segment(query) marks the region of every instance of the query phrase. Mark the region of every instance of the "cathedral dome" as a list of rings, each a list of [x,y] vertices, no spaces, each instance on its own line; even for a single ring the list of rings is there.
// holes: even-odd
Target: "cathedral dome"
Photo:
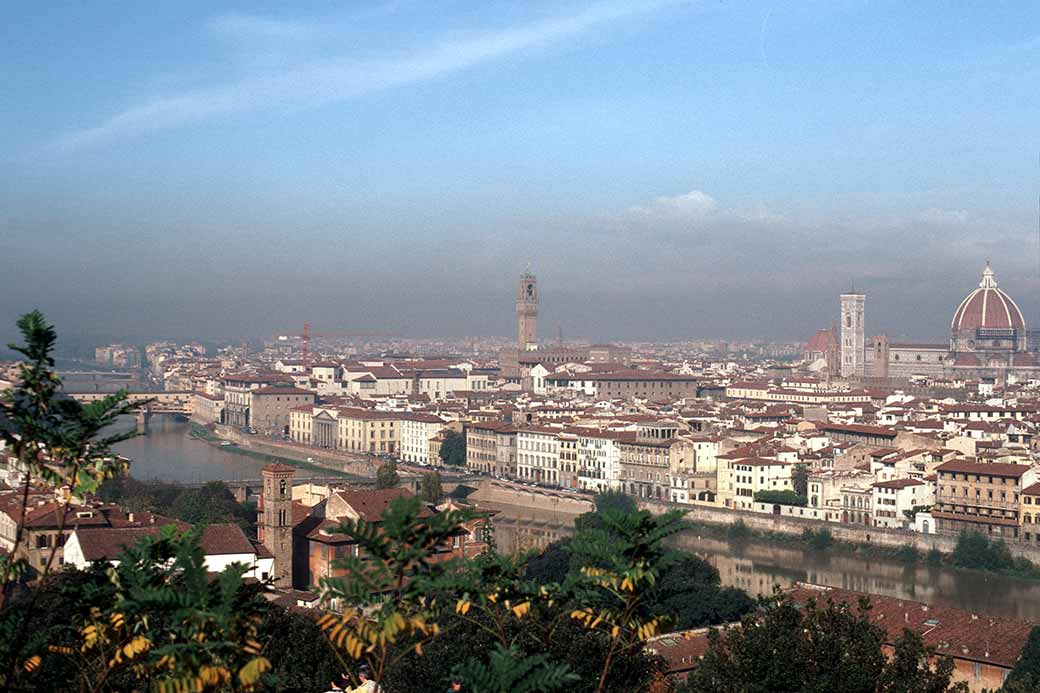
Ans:
[[[1022,313],[1012,298],[1005,292],[997,287],[994,272],[987,262],[979,287],[972,292],[962,301],[954,315],[951,325],[952,332],[957,333],[973,332],[977,329],[1015,329],[1024,332],[1025,324]]]

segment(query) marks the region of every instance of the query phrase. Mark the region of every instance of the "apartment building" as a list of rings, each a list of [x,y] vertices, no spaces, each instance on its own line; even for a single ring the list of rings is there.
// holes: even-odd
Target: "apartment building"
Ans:
[[[517,478],[547,484],[558,485],[560,481],[560,441],[559,437],[560,429],[537,426],[518,429],[516,436],[516,454]]]
[[[670,451],[674,440],[633,440],[619,439],[617,443],[619,455],[620,471],[620,482],[622,490],[629,495],[639,498],[669,499],[670,495],[669,473],[670,469]]]
[[[955,534],[967,529],[998,537],[1019,538],[1021,523],[1022,491],[1037,481],[1037,471],[1026,464],[980,463],[974,461],[957,459],[942,464],[937,467],[935,508],[932,512],[938,533]]]
[[[426,413],[406,413],[400,415],[400,454],[403,461],[419,464],[439,463],[439,460],[430,458],[430,440],[438,434],[444,428],[445,423],[440,417]]]
[[[903,528],[910,522],[915,508],[934,505],[934,485],[919,479],[901,478],[875,482],[873,486],[873,500],[874,526],[886,528]]]

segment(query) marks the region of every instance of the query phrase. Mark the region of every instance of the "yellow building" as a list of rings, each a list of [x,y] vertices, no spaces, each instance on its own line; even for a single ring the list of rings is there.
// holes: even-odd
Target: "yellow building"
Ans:
[[[398,452],[400,437],[401,413],[383,412],[357,408],[338,408],[337,448],[344,451],[394,454]]]

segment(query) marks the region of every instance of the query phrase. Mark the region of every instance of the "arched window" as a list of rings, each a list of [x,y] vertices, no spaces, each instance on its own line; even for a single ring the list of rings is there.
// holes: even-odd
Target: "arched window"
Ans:
[[[286,480],[282,478],[279,482],[279,492],[281,496],[286,496]]]
[[[852,328],[852,320],[851,315],[847,315],[849,316],[846,316],[846,327]]]

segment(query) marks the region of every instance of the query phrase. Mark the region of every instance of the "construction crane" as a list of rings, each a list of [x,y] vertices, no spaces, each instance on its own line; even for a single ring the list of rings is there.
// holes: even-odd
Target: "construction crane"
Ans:
[[[299,334],[294,334],[289,331],[284,331],[278,332],[278,334],[292,337],[298,337],[301,341],[301,360],[304,371],[308,369],[310,352],[310,338],[352,337],[394,337],[395,335],[389,333],[369,332],[348,332],[350,331],[323,332],[317,333],[311,332],[311,324],[305,322],[303,326],[303,331]]]

